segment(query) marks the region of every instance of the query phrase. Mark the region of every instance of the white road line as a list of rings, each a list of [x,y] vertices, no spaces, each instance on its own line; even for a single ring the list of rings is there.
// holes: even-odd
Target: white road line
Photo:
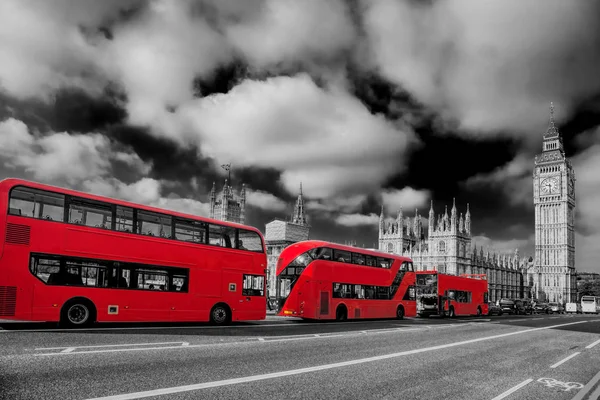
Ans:
[[[600,340],[598,340],[585,347],[586,349],[590,349],[594,347],[595,346],[600,343]]]
[[[335,363],[298,369],[231,379],[168,388],[158,389],[154,390],[89,399],[87,400],[125,400],[136,399],[203,389],[264,380],[327,370],[389,359],[397,358],[403,356],[438,350],[485,341],[516,335],[524,334],[536,331],[545,330],[583,323],[587,321],[578,321],[545,327],[535,328],[469,340],[401,352]]]
[[[584,398],[587,394],[600,380],[600,372],[598,372],[578,393],[578,394],[570,400],[583,400]],[[600,396],[600,386],[593,394]],[[591,400],[595,399],[600,398],[591,396],[587,398]]]
[[[177,341],[179,342],[163,342],[143,343],[121,344],[96,345],[78,346],[55,347],[43,348],[35,348],[35,351],[48,350],[73,349],[94,348],[117,347],[135,346],[156,345],[181,344],[185,345],[186,342]],[[186,344],[189,345],[189,343]]]
[[[69,353],[74,351],[76,349],[73,347],[69,347],[71,348],[67,348],[61,351],[61,353]]]
[[[492,399],[493,400],[499,400],[505,398],[528,384],[534,380],[532,379],[528,379],[517,385],[497,396]]]
[[[552,368],[556,368],[567,361],[575,357],[581,353],[579,352],[577,352],[573,354],[560,361],[556,363],[549,367]]]
[[[530,320],[541,320],[545,318],[543,318],[533,318]]]

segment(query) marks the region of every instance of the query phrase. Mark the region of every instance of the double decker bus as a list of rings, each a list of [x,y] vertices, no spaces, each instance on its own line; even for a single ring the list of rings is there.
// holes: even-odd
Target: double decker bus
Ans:
[[[339,320],[367,318],[397,318],[401,319],[405,316],[415,316],[416,307],[414,286],[415,274],[412,260],[404,257],[322,241],[309,240],[292,244],[283,250],[278,258],[276,288],[280,316],[288,316],[319,320]]]
[[[265,283],[267,260],[263,237],[259,230],[252,227],[204,218],[17,179],[5,179],[0,182],[0,287],[0,319],[59,322],[67,326],[87,326],[95,322],[130,322],[209,321],[215,324],[226,324],[232,321],[266,319]]]
[[[600,313],[600,297],[592,296],[587,296],[587,295],[581,297],[581,309],[582,313],[593,313],[597,314]]]
[[[436,271],[417,271],[416,276],[416,294],[417,314],[421,317],[427,317],[434,315],[453,317],[459,315],[475,315],[479,316],[488,314],[488,283],[486,274],[462,274],[458,276],[443,274]]]

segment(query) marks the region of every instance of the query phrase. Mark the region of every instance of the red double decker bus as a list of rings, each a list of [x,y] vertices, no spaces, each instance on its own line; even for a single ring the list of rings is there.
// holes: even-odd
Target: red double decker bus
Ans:
[[[401,319],[405,316],[415,316],[416,309],[414,283],[415,275],[413,264],[409,258],[321,241],[310,240],[293,244],[284,249],[279,257],[277,267],[277,298],[280,309],[278,315],[298,317],[306,319],[331,319],[340,320],[366,318],[397,318]]]
[[[267,260],[262,234],[253,227],[213,220],[17,179],[7,179],[0,182],[0,236],[4,239],[0,244],[0,319],[27,321],[57,321],[69,326],[86,326],[94,322],[210,321],[216,324],[225,324],[231,321],[266,319],[265,281]]]
[[[488,314],[488,283],[486,274],[462,274],[458,276],[439,273],[435,271],[417,271],[416,276],[416,292],[417,314],[421,317],[426,317],[434,315],[453,317],[459,315],[475,315],[479,316]]]

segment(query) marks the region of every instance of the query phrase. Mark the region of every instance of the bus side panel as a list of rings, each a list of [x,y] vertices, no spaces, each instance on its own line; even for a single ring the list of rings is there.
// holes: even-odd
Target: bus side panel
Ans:
[[[0,319],[23,320],[31,320],[31,309],[33,294],[33,288],[31,284],[37,280],[29,273],[28,262],[28,247],[21,245],[16,245],[8,244],[4,246],[4,251],[0,263]],[[23,282],[28,282],[27,284],[18,284]]]
[[[9,197],[7,184],[2,184],[0,187],[0,239],[0,259],[2,258],[4,249],[6,224],[7,214],[9,202],[8,195]],[[1,281],[2,277],[2,272],[0,272],[0,285],[2,285]],[[0,262],[0,268],[2,265]]]

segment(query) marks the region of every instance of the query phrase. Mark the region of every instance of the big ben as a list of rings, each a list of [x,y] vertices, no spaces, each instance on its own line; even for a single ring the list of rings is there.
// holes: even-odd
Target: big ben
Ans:
[[[577,301],[575,265],[575,246],[574,223],[575,197],[575,175],[570,161],[566,158],[561,135],[555,125],[553,104],[551,102],[550,111],[550,124],[543,138],[542,153],[536,156],[533,177],[535,215],[535,251],[534,272],[536,277],[537,289],[536,297],[540,300],[563,303]]]

